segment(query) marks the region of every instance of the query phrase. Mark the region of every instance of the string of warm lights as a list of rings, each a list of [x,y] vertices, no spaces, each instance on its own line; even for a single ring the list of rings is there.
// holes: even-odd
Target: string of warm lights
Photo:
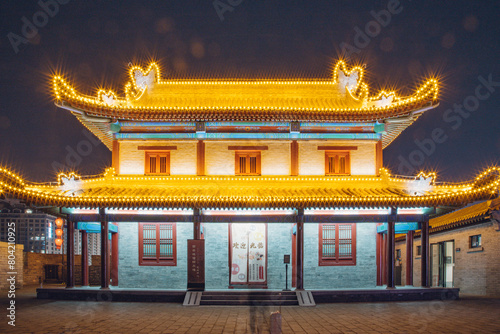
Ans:
[[[134,66],[129,69],[130,80],[125,86],[125,99],[119,99],[117,94],[110,90],[100,89],[95,97],[81,95],[59,75],[53,76],[53,89],[56,100],[67,100],[88,105],[128,111],[144,110],[153,111],[171,110],[176,111],[191,111],[262,110],[294,111],[309,112],[347,112],[360,113],[368,111],[388,111],[395,108],[425,101],[437,101],[439,89],[437,80],[433,78],[424,83],[413,95],[406,97],[400,97],[394,92],[381,91],[376,96],[368,97],[368,85],[362,81],[364,77],[364,69],[359,66],[354,67],[349,70],[345,62],[341,60],[335,65],[333,80],[191,80],[177,80],[161,81],[159,66],[153,62],[145,70],[138,66]],[[210,106],[204,105],[186,106],[170,105],[172,106],[161,105],[165,102],[158,102],[160,105],[146,105],[139,103],[132,103],[140,100],[146,90],[146,85],[140,88],[137,84],[136,73],[146,77],[154,73],[153,80],[155,85],[166,86],[193,85],[197,86],[206,85],[270,85],[274,86],[291,85],[338,85],[340,71],[349,77],[357,71],[358,77],[355,88],[346,91],[354,100],[372,102],[379,100],[383,97],[393,97],[392,102],[386,105],[376,106],[372,104],[368,106],[348,107],[300,106],[301,102],[295,101],[293,106],[267,105],[269,106],[253,105],[248,101],[248,105],[216,105]],[[256,98],[262,98],[259,94]],[[293,93],[290,98],[294,98]]]
[[[325,206],[360,206],[387,205],[394,204],[402,206],[425,205],[435,205],[439,203],[448,204],[462,201],[465,196],[468,200],[494,196],[498,194],[500,182],[500,167],[491,167],[476,177],[474,181],[446,193],[437,193],[418,196],[392,194],[388,195],[346,196],[271,196],[214,196],[210,195],[202,196],[90,196],[73,196],[55,192],[59,188],[55,186],[43,186],[28,184],[17,175],[6,168],[0,168],[0,192],[11,193],[36,202],[45,202],[49,201],[54,205],[77,207],[98,207],[103,205],[112,207],[141,206],[147,207],[160,205],[185,207],[195,205],[219,205],[260,207],[258,206],[278,206],[287,205],[303,207]],[[153,181],[163,180],[170,181],[200,180],[211,181],[243,180],[255,182],[256,178],[240,177],[150,177],[115,176],[113,169],[109,167],[102,178],[85,179],[81,182],[104,182],[104,186],[110,187],[114,181],[146,180]],[[264,177],[259,179],[263,181],[271,180],[291,181],[289,180],[318,181],[328,180],[330,178],[308,177]],[[58,177],[75,177],[75,179],[82,179],[75,173],[65,174],[61,173]],[[478,182],[493,175],[490,181],[482,186],[477,187]],[[365,178],[372,180],[379,180],[385,177],[393,181],[402,182],[388,175],[378,178]],[[355,180],[362,186],[364,178],[350,178],[351,182]],[[6,181],[15,179],[15,183]],[[434,173],[425,174],[421,175],[433,175]]]

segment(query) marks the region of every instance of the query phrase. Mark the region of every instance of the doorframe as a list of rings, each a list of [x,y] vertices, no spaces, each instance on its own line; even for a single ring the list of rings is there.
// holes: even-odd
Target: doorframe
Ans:
[[[256,223],[248,222],[246,223],[228,223],[228,254],[229,284],[228,288],[241,287],[247,286],[249,288],[260,288],[267,289],[268,281],[268,223]],[[247,259],[247,283],[231,283],[232,257],[232,247],[231,226],[234,224],[265,224],[265,242],[266,252],[265,256],[266,260],[265,271],[265,278],[264,282],[248,282],[248,256]]]
[[[446,287],[446,266],[445,247],[445,243],[449,242],[453,242],[452,252],[453,264],[455,264],[455,239],[450,239],[452,240],[446,240],[433,243],[430,244],[430,267],[431,285],[433,288],[432,284],[433,264],[432,249],[432,245],[438,245],[441,249],[441,258],[438,259],[441,263],[440,269],[443,274],[443,277],[439,279],[443,282],[441,284],[435,287]],[[453,270],[452,285],[455,286],[454,278],[454,267],[453,265]]]

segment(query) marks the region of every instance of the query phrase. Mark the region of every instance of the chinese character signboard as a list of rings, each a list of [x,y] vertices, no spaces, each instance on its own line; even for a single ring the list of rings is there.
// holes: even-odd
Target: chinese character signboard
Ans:
[[[190,290],[204,290],[205,286],[205,258],[204,254],[205,250],[204,243],[205,240],[188,240],[188,284],[187,288]]]

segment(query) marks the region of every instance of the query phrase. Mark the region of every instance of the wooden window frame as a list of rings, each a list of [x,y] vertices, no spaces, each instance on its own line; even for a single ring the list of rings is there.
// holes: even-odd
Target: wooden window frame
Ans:
[[[145,154],[145,175],[170,175],[170,151],[146,151]],[[150,170],[150,156],[154,156],[152,155],[156,155],[160,157],[162,156],[166,156],[167,160],[166,165],[166,172],[164,173],[158,173],[160,172],[153,173],[149,172]],[[157,170],[159,170],[159,159],[157,159]]]
[[[261,174],[261,151],[254,151],[247,150],[243,151],[235,151],[235,175],[250,176],[260,176]],[[256,173],[240,173],[240,157],[244,156],[248,156],[249,157],[253,155],[257,156],[256,157]]]
[[[177,262],[176,241],[176,223],[139,223],[139,262],[139,266],[176,266]],[[144,258],[143,243],[144,245],[143,234],[143,225],[156,225],[156,258]],[[160,225],[172,225],[172,246],[173,250],[172,253],[173,257],[163,258],[165,259],[160,258]]]
[[[416,256],[421,256],[422,254],[422,247],[421,245],[417,245],[416,248]]]
[[[469,249],[480,249],[482,246],[482,239],[481,234],[476,234],[478,235],[473,235],[469,236]],[[478,244],[474,246],[473,245],[473,238],[475,238],[475,236],[478,240]]]
[[[319,240],[318,244],[319,252],[319,266],[356,266],[356,223],[332,223],[324,224],[320,223],[319,226]],[[351,226],[351,258],[339,258],[339,225],[347,225]],[[323,257],[323,225],[335,225],[335,257],[331,257],[329,258]]]
[[[350,151],[325,151],[325,174],[326,176],[349,175],[351,174],[351,166]],[[340,157],[345,157],[346,160],[345,173],[336,172],[339,170],[339,163]],[[331,157],[335,157],[335,168],[334,166],[335,172],[330,174],[329,169],[329,158]]]

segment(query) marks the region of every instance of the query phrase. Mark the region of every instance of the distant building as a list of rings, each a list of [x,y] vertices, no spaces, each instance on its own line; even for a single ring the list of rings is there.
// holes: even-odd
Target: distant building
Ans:
[[[55,245],[55,227],[54,222],[57,217],[45,213],[33,212],[21,204],[10,205],[9,203],[3,202],[0,208],[0,241],[8,242],[9,222],[15,223],[15,228],[16,244],[24,244],[24,251],[45,254],[66,254],[66,234],[63,235],[63,246],[58,250]],[[93,233],[89,233],[88,240],[89,244],[88,247],[89,255],[100,255],[100,239],[98,234]],[[80,254],[81,250],[81,233],[75,234],[75,248],[76,254]]]

